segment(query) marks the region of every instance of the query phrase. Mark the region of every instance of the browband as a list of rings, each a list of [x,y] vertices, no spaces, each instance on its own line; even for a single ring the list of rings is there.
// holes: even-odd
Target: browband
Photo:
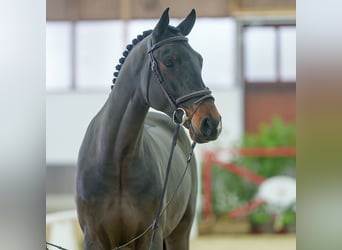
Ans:
[[[146,52],[150,53],[157,48],[160,47],[165,44],[170,43],[177,41],[188,41],[188,38],[187,38],[183,36],[178,36],[174,37],[168,38],[164,40],[158,42],[153,45],[152,44],[152,39],[149,40],[148,47],[148,51]]]

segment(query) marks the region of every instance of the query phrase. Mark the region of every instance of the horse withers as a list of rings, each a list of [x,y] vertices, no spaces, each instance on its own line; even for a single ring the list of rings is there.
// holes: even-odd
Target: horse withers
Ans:
[[[221,131],[221,119],[210,91],[204,84],[201,76],[202,56],[191,48],[186,37],[190,32],[195,22],[196,16],[194,9],[177,27],[170,26],[168,10],[166,8],[155,28],[140,35],[127,48],[116,69],[113,88],[106,102],[90,123],[82,143],[79,153],[76,181],[76,200],[78,217],[84,236],[84,249],[134,249],[141,250],[150,249],[185,250],[189,249],[189,236],[195,213],[197,189],[197,179],[196,160],[192,158],[187,172],[183,171],[187,165],[187,156],[191,150],[190,142],[184,129],[180,129],[174,151],[163,207],[173,196],[172,201],[161,215],[152,241],[152,230],[150,230],[158,209],[166,173],[166,169],[176,121],[189,130],[190,137],[197,143],[204,143],[217,139]],[[165,114],[148,112],[150,106]],[[180,178],[184,178],[178,188]]]

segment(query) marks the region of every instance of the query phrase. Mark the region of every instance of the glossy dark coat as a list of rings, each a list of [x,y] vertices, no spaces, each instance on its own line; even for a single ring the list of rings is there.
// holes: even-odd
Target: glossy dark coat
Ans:
[[[195,21],[195,10],[177,27],[169,26],[168,8],[163,14],[152,34],[146,37],[133,48],[123,64],[114,87],[103,107],[93,119],[86,132],[79,154],[76,182],[76,199],[79,222],[84,234],[84,249],[113,249],[129,241],[144,231],[153,221],[157,212],[170,150],[174,125],[170,118],[172,114],[171,107],[150,67],[147,51],[147,42],[150,38],[154,43],[176,35],[186,36],[191,30]],[[197,189],[197,175],[195,158],[193,158],[181,186],[171,204],[161,218],[152,247],[155,250],[163,249],[163,241],[167,250],[189,250],[189,235],[195,212]],[[191,48],[187,42],[177,42],[164,45],[154,51],[154,55],[158,63],[159,70],[165,82],[175,97],[203,88],[204,84],[201,75],[202,57]],[[216,139],[221,131],[221,119],[213,100],[209,99],[196,106],[191,99],[182,105],[188,114],[193,114],[192,118],[184,125],[189,128],[191,139],[201,143]],[[164,204],[169,200],[186,166],[186,158],[190,150],[190,143],[183,127],[179,134],[173,158],[171,171]],[[148,249],[152,231],[148,233],[124,249],[132,249],[143,250]],[[150,106],[168,115],[148,112]],[[168,60],[173,60],[171,68],[169,64]]]

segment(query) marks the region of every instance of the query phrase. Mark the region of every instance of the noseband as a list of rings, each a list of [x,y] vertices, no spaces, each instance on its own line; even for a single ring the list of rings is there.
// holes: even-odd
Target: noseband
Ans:
[[[187,120],[191,119],[193,115],[196,111],[200,103],[207,99],[214,99],[208,87],[205,87],[204,89],[192,92],[176,98],[172,95],[170,91],[162,77],[159,71],[157,61],[153,55],[153,51],[158,48],[166,44],[176,42],[188,41],[187,37],[181,36],[177,36],[175,37],[171,37],[156,43],[152,45],[152,39],[149,40],[147,44],[148,48],[147,52],[149,56],[149,62],[151,70],[158,80],[159,83],[163,92],[167,98],[172,108],[172,117],[174,122],[178,124],[183,125]],[[197,106],[194,111],[190,116],[187,116],[186,111],[182,108],[178,106],[183,103],[188,101],[193,98],[197,98],[193,103]],[[147,99],[149,103],[149,85],[147,91]]]

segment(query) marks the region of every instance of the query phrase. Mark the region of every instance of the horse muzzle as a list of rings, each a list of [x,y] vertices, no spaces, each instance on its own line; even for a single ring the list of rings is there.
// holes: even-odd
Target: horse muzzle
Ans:
[[[194,109],[194,113],[186,127],[189,129],[190,136],[195,142],[200,143],[205,143],[211,141],[216,140],[220,134],[222,130],[222,120],[220,115],[218,112],[213,100],[209,100],[203,102],[199,104],[199,106]]]
[[[199,131],[196,130],[192,124],[193,123],[190,123],[189,130],[190,136],[195,142],[200,143],[205,143],[211,141],[216,140],[220,134],[222,130],[222,123],[221,119],[217,120],[209,117],[205,117],[201,122]]]

